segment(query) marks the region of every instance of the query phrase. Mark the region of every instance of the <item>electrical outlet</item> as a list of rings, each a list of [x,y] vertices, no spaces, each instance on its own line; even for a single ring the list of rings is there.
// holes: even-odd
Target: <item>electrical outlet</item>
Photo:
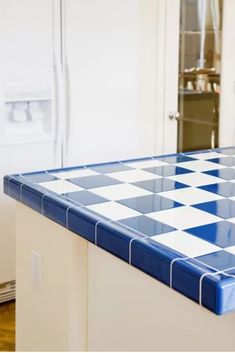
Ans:
[[[42,280],[42,258],[41,254],[33,250],[32,253],[31,258],[32,280],[34,284],[37,288],[41,288]]]

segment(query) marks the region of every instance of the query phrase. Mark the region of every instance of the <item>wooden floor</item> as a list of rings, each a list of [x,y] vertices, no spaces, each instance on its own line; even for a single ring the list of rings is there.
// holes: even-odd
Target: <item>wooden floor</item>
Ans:
[[[15,303],[16,302],[13,301],[1,304],[0,305],[0,351],[15,351]]]

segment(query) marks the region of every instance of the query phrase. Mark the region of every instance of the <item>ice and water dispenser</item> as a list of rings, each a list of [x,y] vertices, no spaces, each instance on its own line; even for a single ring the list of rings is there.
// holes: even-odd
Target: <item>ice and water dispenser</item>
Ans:
[[[53,139],[54,123],[53,119],[54,115],[53,94],[51,89],[33,89],[12,83],[5,86],[5,88],[0,101],[2,106],[1,108],[2,124],[0,144],[5,144],[26,143],[47,141]]]

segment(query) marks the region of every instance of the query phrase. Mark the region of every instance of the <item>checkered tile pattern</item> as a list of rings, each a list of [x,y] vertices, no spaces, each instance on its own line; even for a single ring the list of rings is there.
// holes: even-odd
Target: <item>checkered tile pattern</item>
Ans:
[[[200,263],[200,276],[209,272],[211,277],[231,275],[231,270],[235,269],[235,147],[227,148],[143,159],[59,170],[50,171],[33,174],[28,174],[21,176],[28,183],[39,189],[60,199],[67,205],[67,226],[70,227],[70,209],[74,208],[88,213],[95,223],[95,242],[121,258],[120,251],[127,251],[123,248],[125,233],[128,253],[122,258],[154,276],[147,266],[138,264],[144,254],[138,252],[142,246],[152,250],[166,254],[171,265],[169,271],[173,271],[170,276],[175,275],[173,270],[181,261],[181,266],[193,266]],[[199,298],[197,293],[197,301],[204,301],[205,306],[216,312],[203,296]],[[110,240],[112,229],[116,237],[112,245]],[[175,290],[184,291],[175,285]],[[193,295],[185,294],[194,299]],[[152,259],[149,254],[148,262]]]

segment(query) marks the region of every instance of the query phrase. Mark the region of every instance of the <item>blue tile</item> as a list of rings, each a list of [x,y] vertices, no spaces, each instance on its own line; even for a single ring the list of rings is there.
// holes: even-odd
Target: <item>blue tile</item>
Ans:
[[[138,217],[127,218],[129,219],[120,220],[119,223],[123,224],[139,232],[144,235],[148,236],[152,236],[168,232],[175,230],[174,228],[157,221],[155,221],[145,216],[136,216]]]
[[[149,213],[151,212],[163,210],[176,207],[182,206],[183,205],[175,201],[154,194],[152,195],[148,195],[132,198],[130,198],[118,201],[120,203],[128,207],[138,211],[142,213]]]
[[[219,222],[201,226],[192,228],[185,230],[187,232],[202,239],[219,246],[224,248],[230,246],[235,245],[235,224],[232,223],[227,221],[221,221],[223,222]]]
[[[215,158],[206,160],[208,161],[216,163],[229,167],[235,166],[235,158],[233,157],[221,157],[219,158]]]
[[[103,173],[109,173],[123,171],[135,169],[120,163],[113,163],[111,164],[104,164],[92,166],[89,166],[89,169],[95,170],[96,172]]]
[[[134,185],[152,192],[157,193],[165,191],[168,191],[188,187],[188,185],[169,179],[165,178],[158,178],[160,179],[156,179],[143,181],[133,183],[133,185]]]
[[[79,191],[63,194],[69,199],[78,202],[78,203],[86,206],[94,204],[102,203],[108,201],[110,201],[106,199],[93,193],[86,190],[81,190],[83,191]]]
[[[164,177],[176,175],[181,174],[191,173],[193,171],[183,168],[172,165],[164,165],[166,166],[152,167],[143,169],[148,172],[156,174],[160,176],[164,176]]]
[[[180,255],[168,248],[151,240],[151,238],[147,238],[143,239],[138,239],[133,241],[131,255],[132,253],[131,264],[153,277],[168,285],[170,284],[170,266],[173,259],[181,257]],[[213,273],[215,272],[205,265],[197,263],[193,260],[189,260],[187,261],[177,261],[174,263],[172,277],[172,284],[174,289],[190,298],[196,302],[199,302],[199,285],[201,276],[205,273]],[[221,315],[221,306],[218,305],[217,296],[217,290],[218,278],[206,276],[204,279],[202,286],[202,305],[207,308]]]
[[[226,182],[222,182],[220,183],[212,184],[199,187],[201,189],[214,193],[218,194],[225,197],[230,197],[235,196],[235,183]]]
[[[224,147],[226,148],[221,148],[215,149],[216,152],[221,153],[227,155],[231,155],[235,154],[235,147]]]
[[[37,183],[45,182],[50,181],[56,180],[59,179],[49,173],[43,172],[39,172],[41,173],[27,173],[22,175],[30,181]]]
[[[198,204],[192,206],[196,208],[202,210],[220,217],[225,219],[235,217],[235,201],[234,201],[227,199],[223,199],[215,201],[214,201]]]
[[[133,229],[130,229],[123,224],[115,222],[108,223],[99,223],[97,227],[97,245],[102,248],[116,256],[128,262],[129,262],[129,246],[132,239],[142,238],[143,236]]]
[[[223,250],[216,252],[198,257],[196,259],[205,264],[217,270],[226,270],[235,267],[235,255],[229,253]]]
[[[67,179],[71,182],[85,189],[88,189],[93,188],[106,186],[118,184],[123,183],[115,179],[105,175],[92,175],[90,176],[81,177],[69,179]]]
[[[86,209],[85,207],[77,207],[75,208],[71,208],[68,213],[68,229],[77,234],[83,237],[89,241],[94,242],[95,240],[95,231],[97,222],[101,222],[107,221],[107,219],[103,217],[99,216],[91,211]]]
[[[196,160],[196,158],[194,158],[178,154],[173,156],[168,156],[158,157],[155,159],[171,164],[173,164],[185,162]]]
[[[226,180],[230,180],[235,179],[235,169],[229,168],[225,168],[221,169],[217,169],[203,172],[206,174],[218,177]]]

